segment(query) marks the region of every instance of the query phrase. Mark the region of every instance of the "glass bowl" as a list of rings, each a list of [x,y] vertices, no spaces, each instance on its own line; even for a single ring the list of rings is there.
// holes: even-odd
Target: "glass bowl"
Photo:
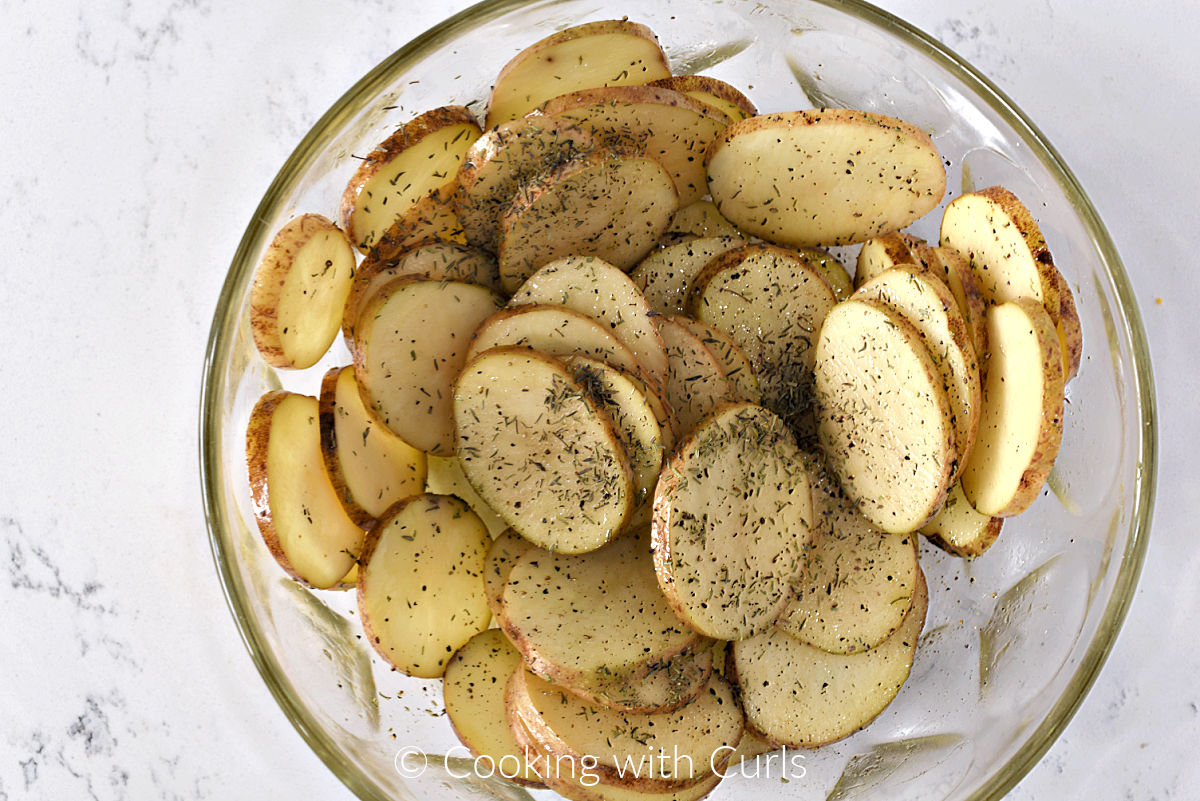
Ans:
[[[872,6],[851,0],[636,0],[498,0],[473,6],[405,45],[351,88],[308,133],[277,175],[245,231],[215,312],[203,383],[201,445],[204,497],[214,558],[231,610],[257,668],[288,717],[329,768],[363,799],[529,798],[526,790],[470,771],[442,712],[439,683],[412,679],[388,669],[361,638],[353,593],[305,590],[284,577],[262,543],[252,518],[244,458],[244,432],[251,408],[265,390],[282,387],[316,395],[323,370],[350,361],[341,342],[311,370],[283,373],[267,367],[255,352],[248,317],[251,276],[274,231],[299,212],[336,214],[342,190],[362,155],[400,124],[428,108],[458,102],[482,111],[491,79],[514,53],[550,32],[582,21],[628,16],[658,33],[675,72],[703,72],[742,87],[763,112],[819,106],[849,106],[898,116],[928,130],[949,164],[949,196],[993,184],[1004,184],[1029,204],[1077,298],[1085,335],[1083,367],[1068,389],[1062,450],[1047,489],[1028,512],[1007,522],[998,544],[975,562],[962,561],[923,544],[922,558],[932,593],[931,611],[910,678],[892,705],[866,729],[838,743],[798,755],[783,774],[778,763],[749,763],[717,787],[714,799],[995,799],[1004,795],[1045,752],[1082,700],[1111,647],[1133,593],[1144,555],[1155,482],[1154,400],[1148,352],[1135,300],[1114,245],[1076,179],[1035,126],[987,79],[930,37]],[[919,235],[936,239],[937,211],[912,228]]]

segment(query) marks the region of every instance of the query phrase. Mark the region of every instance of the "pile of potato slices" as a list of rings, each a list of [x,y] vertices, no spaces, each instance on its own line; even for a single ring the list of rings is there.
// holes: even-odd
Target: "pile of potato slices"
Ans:
[[[291,577],[314,589],[356,589],[364,633],[387,664],[411,676],[443,679],[447,715],[462,743],[520,784],[548,787],[571,799],[700,799],[731,766],[779,747],[812,747],[848,736],[878,716],[905,683],[931,599],[919,561],[918,532],[951,553],[975,558],[996,541],[1002,522],[1036,500],[1061,442],[1064,386],[1081,366],[1082,334],[1072,295],[1028,209],[1000,186],[962,195],[944,206],[939,243],[927,243],[900,230],[942,205],[947,177],[941,156],[926,133],[901,120],[842,108],[761,114],[739,89],[711,77],[673,74],[653,32],[625,19],[567,28],[519,52],[497,77],[483,122],[459,105],[433,109],[405,123],[362,160],[342,196],[338,221],[306,213],[278,231],[253,281],[250,318],[255,342],[268,365],[302,371],[320,362],[341,331],[353,363],[327,371],[315,397],[275,390],[258,401],[247,427],[247,458],[254,508],[266,546]],[[824,247],[861,245],[853,275]]]

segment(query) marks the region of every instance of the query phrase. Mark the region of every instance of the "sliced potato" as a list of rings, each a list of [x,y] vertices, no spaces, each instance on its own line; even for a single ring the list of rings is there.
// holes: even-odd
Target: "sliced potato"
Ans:
[[[673,711],[690,702],[706,687],[713,672],[713,653],[711,648],[700,647],[651,665],[647,675],[633,679],[618,676],[593,682],[585,687],[574,685],[566,688],[574,695],[605,707],[629,712],[650,713]]]
[[[503,593],[512,569],[524,554],[537,546],[525,539],[510,528],[506,528],[493,541],[488,551],[485,561],[485,593],[488,604],[494,616],[500,619]]]
[[[460,164],[467,150],[482,132],[470,111],[463,106],[446,106],[427,111],[402,126],[365,157],[348,184],[341,201],[341,223],[351,242],[366,254],[397,219],[423,198],[453,183]]]
[[[497,537],[509,527],[482,499],[467,480],[457,456],[448,456],[426,455],[427,475],[425,491],[429,493],[456,496],[468,504],[484,523],[493,539]]]
[[[635,491],[629,459],[608,415],[597,409],[560,361],[532,350],[512,347],[491,349],[469,362],[453,386],[453,416],[456,424],[457,450],[465,475],[486,503],[523,537],[548,550],[577,554],[598,548],[618,533],[634,508]]]
[[[664,234],[661,243],[666,245],[697,238],[724,237],[740,237],[740,233],[734,225],[724,218],[710,200],[699,200],[681,207],[676,213]]]
[[[571,121],[590,131],[598,141],[611,147],[629,148],[659,162],[672,177],[678,197],[678,207],[699,201],[706,192],[703,157],[706,150],[728,123],[728,116],[676,90],[646,86],[619,86],[582,90],[560,95],[542,105],[539,110],[542,115]]]
[[[962,473],[962,487],[972,506],[983,515],[1005,517],[1020,513],[1037,498],[1057,455],[1061,441],[1064,394],[1063,356],[1054,324],[1040,302],[1028,297],[991,307],[987,314],[990,349],[988,376],[983,392],[983,409],[977,444]]]
[[[367,536],[360,565],[357,589],[359,613],[367,640],[389,664],[407,675],[423,678],[441,677],[452,655],[472,637],[487,628],[491,617],[484,590],[484,562],[491,540],[482,522],[459,498],[420,493],[397,503],[381,518]]]
[[[818,248],[801,248],[800,250],[808,257],[811,264],[816,267],[833,292],[837,301],[845,300],[852,294],[854,286],[850,276],[837,257],[826,250]]]
[[[666,228],[679,203],[669,174],[652,158],[609,151],[598,151],[565,163],[525,187],[503,214],[497,248],[501,277],[506,288],[513,292],[541,266],[566,256],[596,256],[624,270],[630,269],[650,251]]]
[[[872,279],[885,271],[901,265],[919,263],[910,245],[910,237],[897,231],[893,231],[873,237],[863,243],[858,255],[853,282],[855,288],[862,286]]]
[[[581,312],[598,321],[630,349],[649,375],[661,383],[665,380],[668,368],[666,348],[652,317],[651,309],[639,288],[623,271],[599,258],[584,256],[567,256],[544,265],[519,287],[508,302],[512,307],[536,304],[559,305]]]
[[[685,435],[691,431],[719,405],[736,399],[737,392],[734,385],[725,375],[721,363],[705,345],[702,340],[674,315],[658,318],[658,326],[666,346],[668,365],[666,388],[667,399],[677,416],[681,433]]]
[[[326,353],[336,336],[342,310],[354,275],[355,261],[353,249],[343,233],[331,221],[317,214],[305,214],[290,221],[277,232],[256,271],[250,297],[250,320],[255,344],[262,358],[273,367],[302,369],[312,366]]]
[[[723,215],[744,231],[776,243],[797,246],[845,245],[903,228],[936,207],[945,192],[946,173],[941,157],[927,134],[909,123],[882,115],[846,109],[820,109],[757,116],[732,124],[711,144],[706,157],[709,192]]]
[[[995,542],[1001,531],[1003,518],[980,514],[972,507],[959,483],[954,486],[942,508],[934,518],[920,530],[935,544],[950,553],[967,558],[979,556]]]
[[[447,455],[454,453],[454,429],[451,386],[465,363],[472,332],[503,303],[499,296],[483,286],[456,281],[430,280],[415,276],[397,278],[376,292],[360,312],[352,344],[356,376],[368,407],[376,418],[410,444],[432,454]]]
[[[503,68],[497,78],[488,103],[487,128],[524,115],[549,99],[565,92],[602,86],[615,86],[645,83],[671,75],[666,57],[652,31],[645,26],[624,19],[593,22],[567,28],[540,40],[519,53]]]
[[[426,458],[424,453],[414,448],[375,420],[364,405],[352,366],[328,370],[323,379],[319,401],[319,420],[322,453],[326,469],[348,515],[361,526],[367,527],[392,504],[406,497],[423,491],[426,478]]]
[[[1082,327],[1073,294],[1065,278],[1056,268],[1055,275],[1059,300],[1059,313],[1056,325],[1064,360],[1064,382],[1070,382],[1078,372],[1081,365],[1083,344]]]
[[[948,247],[934,247],[932,251],[930,263],[932,272],[943,280],[952,293],[966,324],[981,367],[981,379],[986,377],[986,355],[988,351],[986,332],[986,305],[978,282],[966,258],[955,249]]]
[[[473,245],[493,252],[497,249],[501,220],[506,209],[526,185],[541,175],[595,149],[594,138],[586,131],[570,122],[537,116],[510,120],[486,131],[468,150],[458,173],[454,203],[467,240]]]
[[[706,236],[676,243],[654,251],[638,264],[631,274],[631,278],[638,285],[654,312],[661,314],[684,314],[687,310],[687,299],[695,278],[712,259],[730,250],[743,246],[746,241],[735,235],[723,236]]]
[[[246,435],[246,456],[255,518],[268,550],[290,577],[317,588],[332,588],[351,570],[363,546],[364,532],[346,513],[324,466],[320,445],[319,410],[317,399],[280,390],[263,394],[252,411]]]
[[[753,404],[737,403],[725,406],[706,420],[685,440],[664,469],[655,494],[653,537],[655,570],[664,593],[677,614],[705,636],[729,640],[743,638],[765,630],[778,618],[788,601],[790,584],[798,573],[814,519],[807,470],[793,436],[778,416]]]
[[[916,530],[933,516],[946,497],[957,453],[950,407],[939,371],[916,329],[898,313],[880,304],[852,299],[837,305],[825,320],[816,348],[815,394],[817,403],[818,439],[829,464],[847,495],[868,520],[886,531],[904,533]]]
[[[928,606],[928,591],[923,575],[919,573],[912,605],[899,629],[875,648],[851,654],[831,654],[793,638],[778,628],[732,645],[732,660],[749,731],[777,745],[789,747],[812,747],[841,739],[866,725],[890,703],[908,677]]]
[[[462,222],[458,216],[454,203],[457,186],[449,183],[426,194],[409,206],[390,226],[383,230],[367,252],[367,258],[380,261],[387,261],[410,249],[433,242],[450,242],[465,245],[467,241]]]
[[[506,777],[524,786],[545,787],[531,767],[507,722],[505,695],[508,680],[521,665],[521,656],[499,629],[489,629],[474,636],[454,654],[445,669],[443,688],[444,705],[450,722],[460,741],[477,757],[488,756],[494,765],[500,766],[502,759]],[[520,765],[520,771],[513,771],[511,765]]]
[[[752,364],[746,354],[728,334],[705,322],[682,315],[671,316],[671,321],[685,328],[699,339],[716,360],[733,390],[733,399],[758,403],[762,396]]]
[[[717,109],[728,117],[729,123],[757,115],[757,110],[753,103],[739,90],[726,82],[708,76],[694,75],[676,75],[654,81],[648,85],[676,90]]]

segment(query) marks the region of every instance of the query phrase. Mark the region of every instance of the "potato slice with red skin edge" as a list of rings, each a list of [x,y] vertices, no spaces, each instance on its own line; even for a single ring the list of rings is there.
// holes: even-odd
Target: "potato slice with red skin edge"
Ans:
[[[1052,319],[1039,302],[1031,298],[1020,298],[988,309],[988,335],[991,348],[988,378],[983,391],[983,414],[976,446],[962,472],[962,487],[972,506],[983,515],[1007,517],[1019,514],[1036,500],[1056,458],[1061,441],[1064,397],[1063,354]]]
[[[667,398],[678,418],[681,431],[685,436],[720,405],[737,399],[736,387],[725,375],[720,362],[695,334],[673,316],[658,317],[658,325],[666,345],[669,367],[666,385]]]
[[[847,109],[820,109],[762,115],[733,123],[710,145],[705,159],[709,191],[722,214],[745,232],[779,244],[798,246],[825,246],[850,244],[907,226],[937,206],[945,191],[946,173],[941,157],[927,133],[906,122],[882,115]]]
[[[457,243],[445,241],[430,241],[385,259],[377,259],[375,250],[360,264],[345,303],[342,322],[343,333],[347,340],[353,340],[353,331],[360,311],[375,292],[397,277],[414,276],[434,280],[452,280],[478,284],[497,292],[501,291],[497,267],[494,259],[484,252]]]
[[[509,307],[529,305],[562,305],[587,315],[603,325],[630,349],[647,372],[660,383],[665,381],[668,367],[666,348],[655,324],[650,307],[636,283],[620,269],[599,258],[586,256],[568,256],[543,265],[519,287],[509,300]]]
[[[458,172],[454,203],[466,240],[474,246],[496,252],[503,213],[525,184],[560,165],[595,149],[595,140],[587,131],[567,121],[537,116],[514,119],[487,130],[468,150]]]
[[[445,455],[454,453],[454,424],[452,414],[452,384],[466,362],[472,332],[503,303],[500,297],[485,287],[456,281],[436,281],[414,276],[397,278],[375,293],[361,310],[351,348],[357,377],[366,406],[377,419],[404,440],[430,454]]]
[[[742,237],[735,226],[723,217],[712,202],[708,200],[699,200],[679,208],[660,241],[661,245],[665,246],[698,238],[725,237]]]
[[[546,553],[540,550],[527,552],[512,568],[504,591],[498,623],[521,652],[528,667],[537,674],[568,687],[601,688],[612,683],[643,679],[668,660],[706,646],[708,642],[677,617],[660,591],[650,559],[649,538],[644,530],[630,531],[605,547],[583,554]]]
[[[503,214],[496,252],[503,286],[513,292],[542,265],[570,255],[599,257],[623,270],[631,269],[655,246],[679,204],[671,177],[657,161],[647,157],[613,151],[599,150],[564,163],[524,187]]]
[[[366,254],[368,260],[387,261],[410,249],[435,242],[450,242],[462,245],[467,244],[462,222],[459,218],[453,204],[454,197],[457,187],[453,184],[439,187],[422,197],[410,206],[388,227],[381,233]]]
[[[484,593],[484,563],[491,540],[483,524],[464,502],[452,496],[421,494],[409,497],[390,508],[367,535],[360,564],[357,588],[358,609],[366,638],[387,663],[405,674],[421,678],[440,678],[453,654],[472,637],[488,628],[491,616]]]
[[[635,491],[630,463],[609,416],[597,409],[560,361],[527,348],[494,348],[472,359],[462,370],[452,390],[458,456],[468,480],[488,505],[522,536],[547,550],[580,554],[600,547],[619,533],[634,507]]]
[[[941,280],[924,267],[902,265],[884,272],[869,281],[855,293],[854,298],[880,301],[905,317],[917,330],[930,353],[942,379],[951,410],[957,456],[950,480],[956,483],[958,472],[969,456],[977,434],[981,414],[982,392],[978,362],[967,326],[950,291]]]
[[[494,616],[498,619],[501,613],[503,591],[513,566],[529,551],[537,546],[522,537],[510,528],[506,528],[493,541],[488,551],[485,562],[485,592],[488,604]]]
[[[330,369],[323,377],[319,399],[319,420],[323,460],[329,476],[348,515],[360,526],[368,527],[395,502],[424,490],[426,476],[426,458],[424,453],[408,444],[374,419],[363,403],[352,366]]]
[[[505,777],[523,786],[541,788],[546,787],[530,767],[507,722],[505,706],[505,693],[508,680],[521,665],[521,656],[500,630],[489,629],[474,636],[454,654],[446,667],[443,684],[443,698],[447,716],[457,737],[476,757],[487,756],[498,766],[503,759],[506,769],[515,758],[521,766],[520,772],[507,770]]]
[[[953,295],[966,324],[977,355],[980,359],[981,379],[986,378],[986,359],[982,357],[988,352],[986,328],[986,307],[979,284],[965,257],[952,248],[946,247],[932,247],[931,271],[943,280]]]
[[[350,241],[365,254],[380,238],[409,208],[431,193],[453,184],[458,168],[468,148],[483,133],[472,113],[464,106],[446,106],[430,110],[404,124],[365,157],[347,185],[342,197],[340,219]]]
[[[268,550],[288,575],[304,584],[321,589],[333,587],[351,570],[363,546],[364,531],[347,515],[326,472],[321,454],[318,403],[315,398],[282,391],[264,393],[253,409],[246,433],[246,457],[255,519]]]
[[[654,33],[644,25],[621,19],[586,23],[559,31],[527,47],[508,62],[498,75],[488,103],[487,128],[525,115],[547,100],[563,92],[602,86],[640,84],[670,76],[670,68]]]
[[[650,82],[648,85],[676,90],[717,109],[728,117],[730,122],[736,121],[757,115],[757,110],[753,103],[737,88],[721,80],[707,76],[697,75],[676,75]]]
[[[352,247],[341,230],[320,214],[305,214],[290,221],[277,232],[256,270],[250,296],[250,321],[254,340],[259,353],[269,365],[279,368],[307,368],[319,361],[336,337],[340,315],[354,275],[355,258]]]
[[[728,124],[728,116],[678,91],[650,86],[620,86],[595,88],[563,94],[548,101],[539,108],[540,114],[574,122],[592,133],[600,143],[617,148],[629,148],[659,162],[672,177],[678,196],[678,206],[685,206],[700,200],[706,192],[703,158],[706,150]]]
[[[813,525],[812,496],[802,454],[781,418],[760,406],[735,402],[719,409],[686,438],[663,471],[655,495],[653,534],[654,563],[660,586],[675,612],[702,634],[727,641],[751,636],[770,627],[786,607]]]
[[[955,484],[942,508],[934,518],[922,528],[921,532],[933,543],[949,553],[966,558],[978,557],[995,542],[1001,532],[1003,518],[983,515],[976,511],[967,499],[960,484]]]
[[[753,367],[745,353],[728,334],[705,322],[682,315],[673,315],[671,320],[685,328],[698,338],[710,353],[714,356],[734,391],[732,399],[758,403],[762,397]]]
[[[890,703],[908,677],[928,607],[928,589],[923,575],[919,572],[911,608],[900,627],[877,647],[852,654],[830,654],[793,638],[777,628],[732,645],[731,662],[746,717],[747,731],[778,746],[807,748],[834,742],[864,727]]]
[[[687,310],[687,299],[694,280],[711,260],[725,252],[746,245],[745,240],[735,236],[697,238],[669,245],[651,253],[632,271],[631,277],[641,290],[652,310],[659,314],[685,314]]]
[[[902,315],[877,302],[851,299],[838,304],[825,319],[816,348],[815,392],[819,444],[847,496],[874,525],[892,533],[908,533],[922,526],[937,512],[946,497],[957,452],[949,402],[939,372],[917,330]]]
[[[832,290],[837,301],[846,300],[853,292],[854,287],[850,276],[839,260],[834,255],[823,249],[817,248],[798,248],[809,260],[817,268]]]
[[[488,506],[469,483],[456,456],[448,456],[426,455],[427,475],[425,492],[435,494],[456,496],[465,502],[482,520],[494,539],[508,528],[507,524]]]
[[[905,235],[899,232],[889,232],[872,238],[863,243],[858,255],[853,282],[854,289],[860,287],[878,275],[897,266],[905,264],[917,264],[918,262]]]
[[[1073,294],[1065,278],[1056,268],[1055,275],[1059,300],[1059,314],[1056,327],[1064,359],[1064,382],[1069,382],[1076,376],[1081,365],[1083,344],[1082,327]]]

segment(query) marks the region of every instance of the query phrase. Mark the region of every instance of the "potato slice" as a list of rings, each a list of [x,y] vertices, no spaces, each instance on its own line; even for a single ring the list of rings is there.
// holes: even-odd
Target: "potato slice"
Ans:
[[[825,320],[816,348],[815,392],[817,405],[818,439],[829,464],[847,495],[868,520],[888,532],[906,533],[918,529],[934,515],[946,497],[957,453],[950,407],[940,373],[916,329],[902,315],[882,305],[852,299],[837,305]]]
[[[496,618],[500,618],[503,592],[512,569],[521,557],[536,546],[516,533],[513,529],[507,528],[493,540],[485,560],[485,594],[489,607]]]
[[[986,307],[979,284],[966,258],[955,249],[947,247],[934,247],[929,265],[933,273],[942,279],[953,295],[965,322],[977,355],[980,360],[981,379],[986,377],[986,361],[984,357],[988,352],[986,332]]]
[[[636,490],[635,505],[640,506],[649,496],[656,484],[666,453],[661,426],[647,397],[645,385],[634,378],[603,362],[583,356],[572,356],[564,361],[573,379],[582,387],[596,407],[610,416],[629,458]]]
[[[837,257],[826,250],[819,248],[799,248],[801,252],[808,257],[811,264],[815,266],[829,285],[837,301],[846,300],[853,292],[854,286],[850,276]]]
[[[856,298],[879,301],[898,312],[915,327],[929,352],[940,375],[950,408],[954,429],[954,441],[957,454],[951,472],[951,482],[956,481],[959,470],[969,457],[976,437],[981,413],[982,391],[978,361],[966,324],[949,289],[925,268],[911,265],[902,265],[884,272],[864,284],[855,294]]]
[[[740,233],[734,225],[724,218],[710,200],[700,200],[679,208],[661,239],[661,244],[667,245],[696,238],[723,237],[736,237],[741,238]]]
[[[908,677],[928,607],[928,591],[923,575],[919,572],[912,607],[899,628],[879,646],[852,654],[830,654],[775,629],[732,645],[732,660],[749,731],[777,745],[789,747],[813,747],[838,740],[865,726],[889,704]]]
[[[671,316],[671,321],[685,328],[699,339],[716,360],[733,391],[733,399],[758,403],[762,397],[753,367],[745,353],[728,334],[705,322],[682,315]]]
[[[509,527],[481,498],[468,481],[457,456],[444,456],[426,455],[427,475],[425,491],[429,493],[456,496],[468,504],[484,523],[493,539],[497,537]]]
[[[355,260],[353,250],[342,231],[326,218],[316,214],[305,214],[290,221],[278,231],[256,271],[250,297],[250,320],[255,344],[262,358],[273,367],[302,369],[312,366],[325,354],[336,337],[341,314],[354,274]]]
[[[653,32],[645,26],[623,19],[597,21],[571,27],[555,33],[529,46],[508,62],[498,75],[489,100],[486,126],[489,128],[524,115],[547,100],[564,92],[595,87],[640,84],[670,76],[670,70],[665,56]]]
[[[467,364],[453,387],[453,410],[457,436],[457,452],[465,474],[485,502],[521,535],[545,549],[567,553],[580,553],[598,548],[620,531],[634,506],[635,491],[629,459],[608,415],[597,409],[560,361],[527,348],[496,348],[483,353]]]
[[[454,198],[457,188],[457,184],[448,184],[430,192],[413,203],[388,227],[381,233],[367,252],[367,259],[387,261],[410,249],[433,242],[451,242],[463,245],[468,244],[463,227],[454,205]]]
[[[474,636],[453,655],[446,667],[443,684],[443,697],[447,716],[459,740],[477,757],[486,756],[498,767],[503,767],[506,777],[524,786],[545,787],[531,767],[507,722],[505,695],[508,680],[521,665],[521,656],[499,629],[489,629]]]
[[[367,406],[375,417],[404,440],[426,452],[444,456],[454,453],[454,429],[451,386],[466,362],[471,333],[503,303],[500,297],[485,287],[457,281],[430,280],[419,277],[401,277],[376,292],[360,313],[352,346],[356,374]]]
[[[651,86],[666,88],[681,92],[714,108],[728,117],[730,123],[758,114],[757,110],[753,103],[737,88],[721,80],[707,76],[695,75],[676,75],[650,82]]]
[[[737,399],[735,386],[725,375],[721,363],[696,335],[675,316],[659,317],[658,325],[665,343],[669,369],[667,374],[666,391],[667,399],[677,416],[681,432],[684,436],[691,431],[720,404]]]
[[[797,246],[845,245],[905,227],[937,206],[945,191],[946,172],[941,157],[927,134],[909,123],[878,114],[846,109],[821,109],[757,116],[732,124],[711,144],[706,157],[709,191],[722,214],[742,230],[776,243]]]
[[[813,510],[807,471],[793,437],[779,417],[750,403],[729,404],[707,419],[683,443],[662,473],[655,495],[653,537],[655,567],[662,590],[677,613],[701,634],[720,639],[739,639],[763,631],[777,619],[787,603],[790,584],[800,571],[803,552],[810,536]]]
[[[571,121],[590,131],[601,143],[618,148],[631,148],[660,163],[673,178],[680,207],[699,201],[706,192],[703,154],[728,123],[728,116],[676,90],[646,86],[621,86],[590,89],[563,94],[544,103],[539,110],[542,115]]]
[[[1064,358],[1064,381],[1069,382],[1076,376],[1081,365],[1083,344],[1082,327],[1073,294],[1065,278],[1056,268],[1055,275],[1059,300],[1059,313],[1056,325],[1057,332]]]
[[[643,714],[674,711],[693,700],[705,689],[713,672],[713,653],[710,648],[700,647],[680,654],[651,666],[647,675],[634,679],[619,677],[597,680],[585,687],[575,685],[566,687],[573,695],[608,708]]]
[[[1061,442],[1064,395],[1063,356],[1054,325],[1043,306],[1032,298],[1020,298],[988,309],[988,336],[991,349],[987,381],[983,391],[983,410],[977,444],[962,473],[962,486],[971,505],[983,515],[1006,517],[1021,513],[1036,499],[1054,463]]]
[[[316,398],[280,391],[264,393],[252,411],[246,434],[246,456],[255,518],[268,550],[289,576],[314,588],[334,587],[352,567],[363,546],[364,532],[346,513],[323,465]]]
[[[927,536],[931,542],[952,554],[968,558],[979,556],[995,542],[1001,531],[1003,518],[979,514],[967,499],[959,482],[952,489],[943,507],[933,519],[921,529],[921,533]]]
[[[595,757],[595,772],[601,784],[640,790],[665,791],[682,789],[713,775],[713,753],[736,745],[745,726],[730,684],[720,676],[712,676],[707,687],[691,702],[672,712],[641,714],[599,707],[577,698],[527,671],[515,675],[509,697],[532,738],[543,743],[549,752],[572,756],[579,762],[586,756]],[[664,760],[654,758],[662,752],[671,756]]]
[[[911,237],[895,231],[874,237],[864,242],[858,254],[853,282],[855,288],[860,287],[887,270],[902,265],[919,263],[910,243]]]
[[[400,127],[365,157],[347,185],[341,201],[341,223],[351,242],[363,252],[368,252],[391,226],[414,205],[432,193],[453,185],[458,168],[468,148],[482,133],[472,113],[464,106],[446,106],[427,111]]]
[[[569,255],[596,256],[624,270],[631,269],[658,241],[679,204],[670,175],[654,159],[611,151],[598,151],[563,164],[525,187],[503,214],[497,248],[501,278],[506,288],[513,292],[539,267]]]
[[[560,305],[583,313],[600,323],[629,348],[651,377],[662,383],[666,378],[668,368],[666,348],[652,317],[651,308],[637,285],[623,271],[601,259],[587,256],[568,256],[544,265],[518,288],[509,301],[509,307],[537,304],[546,305]]]
[[[424,453],[414,448],[375,420],[364,406],[352,366],[330,369],[323,377],[319,399],[319,420],[322,453],[326,469],[348,515],[360,526],[367,527],[394,503],[406,497],[423,491],[426,478],[426,458]]]
[[[344,307],[342,326],[344,336],[352,342],[355,327],[361,310],[376,292],[397,277],[414,276],[435,280],[451,280],[478,284],[497,291],[501,290],[497,266],[494,259],[486,253],[457,243],[442,241],[431,241],[383,259],[377,257],[380,249],[375,249],[359,266]]]
[[[658,587],[645,531],[631,532],[600,549],[581,555],[532,551],[524,555],[510,571],[498,622],[523,655],[529,670],[565,686],[601,690],[615,682],[641,680],[670,659],[703,647],[704,640],[675,615]]]
[[[452,655],[478,633],[487,629],[491,616],[484,592],[484,562],[491,540],[484,525],[463,501],[452,496],[421,494],[402,500],[381,517],[367,537],[360,565],[357,589],[359,612],[366,637],[386,662],[405,674],[421,678],[441,677]]]
[[[728,251],[745,245],[745,240],[735,235],[723,236],[706,236],[672,244],[651,253],[637,265],[630,276],[640,288],[653,311],[660,314],[683,314],[687,312],[687,299],[694,280],[711,260]]]

